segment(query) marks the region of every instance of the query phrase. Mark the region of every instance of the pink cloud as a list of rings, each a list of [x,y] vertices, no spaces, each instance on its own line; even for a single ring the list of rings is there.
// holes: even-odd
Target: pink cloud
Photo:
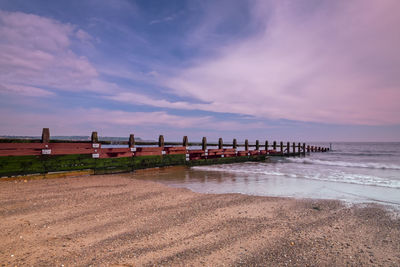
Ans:
[[[0,11],[0,83],[3,89],[7,87],[9,92],[16,88],[43,88],[40,90],[58,90],[79,91],[86,90],[100,92],[107,92],[117,87],[115,85],[101,81],[97,71],[87,58],[76,54],[70,49],[71,44],[75,37],[82,42],[86,43],[90,42],[91,38],[87,33],[73,25],[67,24],[63,24],[55,20],[34,15],[17,12],[6,12]],[[41,96],[43,91],[13,90],[20,94],[26,92],[26,95],[33,95],[37,91]]]
[[[16,94],[27,96],[36,97],[45,97],[52,96],[55,94],[51,92],[43,89],[30,86],[21,85],[9,84],[0,84],[0,91],[7,93]]]
[[[259,1],[254,10],[254,19],[266,27],[259,34],[220,49],[217,57],[205,60],[186,69],[167,81],[168,86],[178,95],[191,97],[210,104],[192,105],[193,109],[199,109],[252,115],[263,118],[286,119],[319,122],[378,125],[400,123],[400,77],[397,72],[400,68],[400,54],[397,49],[400,45],[400,17],[397,12],[400,8],[400,2],[393,0],[377,1],[326,2],[306,14],[300,14],[297,4],[281,1],[264,7],[264,1]]]
[[[201,134],[208,135],[217,131],[230,131],[246,129],[264,129],[269,128],[261,122],[255,122],[241,123],[236,121],[228,120],[221,121],[209,116],[183,116],[170,114],[164,111],[150,112],[133,112],[118,110],[109,110],[96,108],[61,109],[47,113],[26,113],[22,111],[16,111],[5,108],[0,108],[0,114],[11,114],[0,119],[3,130],[2,135],[38,135],[43,127],[50,127],[53,135],[72,135],[87,134],[94,130],[101,132],[101,135],[116,136],[123,136],[133,132],[142,136],[148,135],[149,131],[153,133],[155,132],[176,136],[186,135],[188,130],[195,131],[197,135]]]

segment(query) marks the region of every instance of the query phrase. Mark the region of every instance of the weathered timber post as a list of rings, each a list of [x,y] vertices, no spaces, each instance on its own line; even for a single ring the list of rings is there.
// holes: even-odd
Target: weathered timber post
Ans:
[[[314,146],[311,146],[311,152],[314,152]]]
[[[301,145],[302,144],[298,143],[298,155],[301,155]]]
[[[221,138],[219,138],[218,143],[218,149],[223,149],[223,139]]]
[[[248,139],[246,139],[245,142],[245,151],[248,151],[249,150],[249,146]]]
[[[259,151],[260,149],[259,140],[256,140],[256,150]]]
[[[96,131],[93,131],[91,135],[91,142],[93,143],[97,143],[98,141],[98,135]]]
[[[164,147],[164,139],[163,135],[160,135],[159,137],[158,146],[160,147]]]
[[[42,134],[41,143],[49,143],[50,139],[50,133],[49,128],[43,128],[42,130]]]
[[[188,137],[187,136],[183,136],[183,139],[182,146],[187,147],[188,147]]]
[[[294,141],[293,143],[293,152],[294,156],[296,152],[296,145]]]
[[[321,147],[318,147],[318,152],[321,152]]]
[[[307,151],[309,154],[310,150],[310,145],[307,145]]]
[[[280,145],[280,153],[283,154],[284,153],[283,148],[283,143],[281,140]]]
[[[276,141],[274,141],[273,144],[273,150],[277,151],[276,150]]]
[[[190,155],[188,149],[189,147],[188,138],[187,136],[183,136],[182,146],[186,148],[186,161],[189,161],[190,159]]]
[[[202,142],[202,149],[203,151],[207,150],[207,141],[206,137],[203,137]]]
[[[287,149],[287,155],[290,155],[290,144],[288,141],[286,145]]]
[[[267,153],[268,151],[268,146],[269,148],[268,140],[266,140],[265,143],[265,149]]]
[[[131,152],[132,152],[132,156],[134,156],[136,151],[135,144],[134,134],[130,134],[128,144],[129,147]],[[131,165],[131,169],[132,173],[134,170],[134,166],[133,159],[132,157]]]
[[[233,148],[236,149],[237,149],[237,139],[233,139]]]
[[[135,141],[134,134],[130,134],[129,139],[129,140],[128,144],[130,148],[136,147],[135,146]]]
[[[303,155],[306,155],[306,145],[304,142],[302,147],[303,153]]]

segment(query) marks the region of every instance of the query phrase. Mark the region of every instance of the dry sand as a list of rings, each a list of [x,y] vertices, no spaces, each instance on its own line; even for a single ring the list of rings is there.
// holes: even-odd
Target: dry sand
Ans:
[[[161,266],[346,266],[400,266],[400,220],[392,217],[383,209],[374,205],[349,208],[336,201],[319,201],[226,194],[220,195],[194,193],[185,189],[170,188],[155,182],[131,179],[121,175],[106,175],[44,180],[0,181],[0,261],[3,265],[64,266],[78,265]]]

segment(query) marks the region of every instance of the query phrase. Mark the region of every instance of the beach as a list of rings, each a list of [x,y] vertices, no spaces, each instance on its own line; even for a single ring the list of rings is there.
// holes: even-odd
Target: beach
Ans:
[[[31,265],[36,266],[154,266],[341,266],[400,266],[400,220],[398,214],[393,214],[376,204],[361,204],[350,206],[335,200],[300,199],[276,197],[252,196],[241,194],[208,194],[196,193],[184,188],[174,188],[140,177],[145,171],[130,175],[105,175],[36,180],[23,179],[0,181],[0,264],[7,266]]]

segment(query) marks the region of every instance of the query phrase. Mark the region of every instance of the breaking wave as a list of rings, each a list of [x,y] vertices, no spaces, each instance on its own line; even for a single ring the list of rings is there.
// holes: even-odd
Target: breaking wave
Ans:
[[[204,166],[192,167],[193,169],[202,171],[226,172],[247,175],[262,175],[280,177],[285,177],[321,181],[363,185],[384,187],[400,189],[400,180],[388,179],[371,175],[338,172],[330,173],[308,173],[300,172],[302,173],[287,172],[287,169],[268,169],[268,167],[264,165],[256,166],[252,164],[228,164],[230,165],[208,166]],[[288,159],[293,162],[303,163],[304,159]],[[316,161],[322,161],[320,160],[308,160],[314,163],[304,163],[307,164],[315,164]]]
[[[360,168],[379,169],[383,169],[400,170],[400,165],[391,164],[375,163],[356,163],[340,161],[330,161],[317,159],[303,158],[289,158],[285,160],[288,162],[297,163],[308,164],[325,165],[330,166],[351,167]]]

